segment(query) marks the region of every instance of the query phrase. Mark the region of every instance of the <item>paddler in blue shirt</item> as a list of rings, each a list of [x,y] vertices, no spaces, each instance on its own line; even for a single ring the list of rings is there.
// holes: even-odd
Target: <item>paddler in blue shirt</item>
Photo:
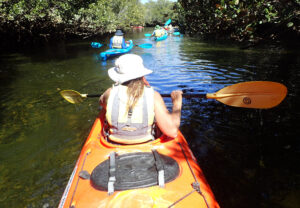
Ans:
[[[115,34],[110,40],[109,48],[112,49],[124,49],[128,47],[125,41],[125,38],[123,37],[124,33],[123,34],[122,30],[118,29]]]

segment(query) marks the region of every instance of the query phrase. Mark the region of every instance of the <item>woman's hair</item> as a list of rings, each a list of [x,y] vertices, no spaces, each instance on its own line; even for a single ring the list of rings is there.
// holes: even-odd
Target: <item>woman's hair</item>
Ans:
[[[144,86],[145,85],[142,77],[135,79],[129,81],[123,84],[126,85],[128,87],[127,91],[128,99],[129,97],[127,104],[127,112],[131,109],[133,109],[136,104],[138,100],[142,95],[143,94]]]

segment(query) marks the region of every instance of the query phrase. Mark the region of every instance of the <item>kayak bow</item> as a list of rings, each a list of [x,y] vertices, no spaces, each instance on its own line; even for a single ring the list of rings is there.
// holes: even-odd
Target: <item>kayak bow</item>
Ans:
[[[105,137],[102,130],[104,125],[105,114],[102,110],[96,119],[75,166],[60,202],[59,208],[68,208],[72,207],[79,208],[107,207],[114,208],[167,207],[185,208],[189,207],[210,208],[220,208],[212,192],[185,139],[179,130],[177,137],[173,139],[163,135],[150,142],[141,144],[127,145],[111,144]]]
[[[100,58],[103,60],[101,61],[106,61],[108,58],[127,53],[131,51],[134,45],[132,40],[129,40],[129,44],[127,48],[121,49],[109,49],[105,51],[100,53]]]
[[[157,41],[161,41],[167,39],[168,35],[168,34],[166,31],[165,34],[163,36],[159,37],[154,37],[154,40]]]

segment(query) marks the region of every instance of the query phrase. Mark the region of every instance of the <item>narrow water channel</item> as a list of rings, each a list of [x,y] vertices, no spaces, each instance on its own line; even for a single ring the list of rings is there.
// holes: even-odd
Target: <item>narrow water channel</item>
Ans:
[[[146,78],[156,90],[162,93],[168,93],[177,88],[189,93],[204,93],[215,92],[229,85],[247,81],[261,80],[279,82],[287,86],[288,94],[284,101],[277,107],[265,110],[238,108],[227,106],[214,100],[194,99],[184,100],[182,115],[181,129],[200,165],[221,207],[226,208],[280,207],[287,208],[299,206],[299,172],[298,168],[300,145],[297,137],[300,133],[299,122],[300,57],[297,51],[279,51],[272,49],[241,50],[233,45],[206,42],[183,36],[174,36],[160,42],[155,42],[143,35],[152,31],[147,29],[143,31],[136,31],[126,34],[126,39],[132,39],[135,44],[152,43],[153,47],[149,49],[144,49],[137,46],[130,52],[142,56],[146,67],[155,71]],[[83,93],[101,93],[113,83],[107,76],[107,70],[114,65],[114,58],[103,62],[98,59],[98,54],[108,48],[107,45],[99,49],[90,48],[90,40],[70,43],[63,42],[21,51],[1,52],[0,57],[0,172],[0,207],[41,207],[45,208],[57,206],[87,135],[99,110],[96,99],[86,99],[82,104],[72,105],[63,100],[58,91],[64,89],[73,89]],[[107,44],[109,39],[93,40]],[[171,108],[171,99],[165,99],[167,106]]]

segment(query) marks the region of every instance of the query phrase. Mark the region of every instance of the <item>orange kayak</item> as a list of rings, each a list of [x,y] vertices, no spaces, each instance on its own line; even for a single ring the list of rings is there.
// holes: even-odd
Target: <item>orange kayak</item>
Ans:
[[[204,176],[183,135],[179,132],[177,137],[174,139],[162,136],[153,141],[141,144],[129,145],[125,145],[113,144],[107,141],[105,135],[102,130],[104,125],[104,112],[100,112],[84,145],[59,204],[58,208],[166,208],[164,207],[185,208],[195,207],[202,208],[220,208]]]

